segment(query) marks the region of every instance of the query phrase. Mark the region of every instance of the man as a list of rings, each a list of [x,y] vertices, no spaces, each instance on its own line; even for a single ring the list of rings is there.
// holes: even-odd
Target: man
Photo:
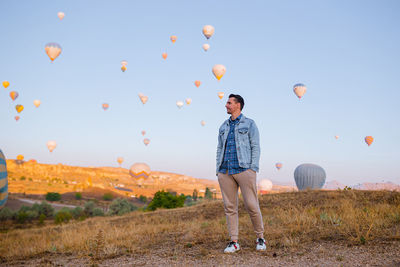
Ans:
[[[244,116],[241,112],[244,106],[244,100],[240,95],[230,94],[226,105],[227,113],[231,115],[229,119],[224,122],[219,129],[216,170],[222,194],[229,235],[230,235],[231,241],[223,252],[228,253],[232,253],[240,250],[238,239],[238,188],[240,187],[246,209],[250,216],[257,237],[256,244],[256,250],[261,251],[267,250],[263,236],[263,222],[257,196],[256,173],[259,169],[259,160],[260,154],[259,135],[257,127],[254,121]]]

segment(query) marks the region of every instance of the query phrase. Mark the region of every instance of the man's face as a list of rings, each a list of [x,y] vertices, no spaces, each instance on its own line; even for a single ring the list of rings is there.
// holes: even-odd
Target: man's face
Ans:
[[[236,99],[232,97],[230,98],[229,98],[227,102],[225,108],[226,106],[227,112],[228,114],[232,114],[238,111],[240,111],[240,103],[235,101],[237,100]]]

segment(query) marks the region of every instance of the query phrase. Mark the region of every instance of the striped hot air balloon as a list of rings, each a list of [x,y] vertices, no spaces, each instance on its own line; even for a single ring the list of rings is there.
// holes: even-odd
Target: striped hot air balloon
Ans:
[[[8,182],[7,178],[8,176],[7,174],[6,159],[0,148],[0,209],[5,206],[6,203],[8,198]]]
[[[141,180],[148,179],[149,176],[151,172],[150,166],[145,163],[134,163],[130,168],[129,172],[132,177],[136,180]]]

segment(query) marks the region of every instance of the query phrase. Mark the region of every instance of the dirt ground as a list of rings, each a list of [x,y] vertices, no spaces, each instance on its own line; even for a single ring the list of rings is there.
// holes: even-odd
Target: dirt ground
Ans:
[[[90,256],[82,256],[55,254],[49,253],[30,259],[5,262],[0,262],[0,266],[116,266],[233,266],[342,266],[400,266],[400,242],[394,241],[371,245],[352,246],[350,247],[341,244],[325,243],[318,243],[310,245],[306,248],[289,251],[269,248],[266,252],[256,252],[254,248],[244,247],[241,251],[234,254],[224,254],[222,251],[225,245],[221,243],[221,250],[207,250],[203,248],[192,247],[179,250],[174,253],[165,253],[162,249],[158,248],[153,251],[147,251],[142,254],[133,254],[119,255],[112,258],[104,259],[93,261]]]

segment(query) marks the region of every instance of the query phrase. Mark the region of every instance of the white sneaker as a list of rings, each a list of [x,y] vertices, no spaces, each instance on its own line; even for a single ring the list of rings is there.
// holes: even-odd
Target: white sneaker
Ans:
[[[227,245],[227,246],[224,251],[224,253],[233,253],[239,251],[240,249],[239,243],[232,241]]]
[[[265,239],[263,238],[258,238],[256,241],[257,245],[256,246],[256,250],[259,251],[264,251],[266,250]]]

